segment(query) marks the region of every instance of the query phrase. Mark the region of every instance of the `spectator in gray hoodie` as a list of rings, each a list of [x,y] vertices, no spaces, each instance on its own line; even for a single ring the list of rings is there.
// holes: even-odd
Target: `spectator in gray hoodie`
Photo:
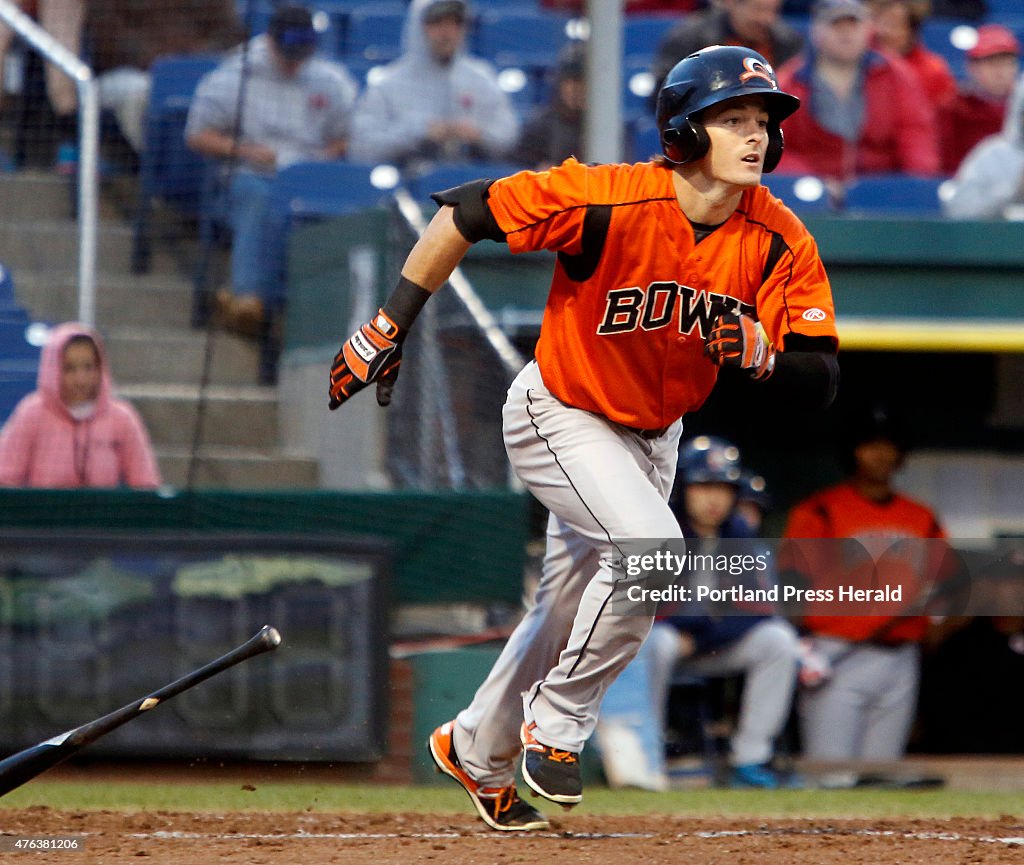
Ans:
[[[502,159],[518,138],[519,121],[507,96],[500,88],[494,71],[486,62],[468,55],[464,49],[469,9],[463,0],[412,0],[404,29],[402,55],[382,70],[379,78],[369,83],[354,113],[349,157],[357,161],[393,162],[402,165],[420,160],[447,161]]]
[[[1018,80],[1008,106],[1002,132],[987,137],[972,148],[962,162],[952,182],[953,193],[943,202],[944,215],[957,219],[997,219],[1006,217],[1008,208],[1024,205],[1024,75]]]

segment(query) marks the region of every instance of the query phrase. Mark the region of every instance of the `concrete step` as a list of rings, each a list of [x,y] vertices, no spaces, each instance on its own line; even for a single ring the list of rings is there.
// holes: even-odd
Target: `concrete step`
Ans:
[[[77,273],[79,254],[78,224],[70,220],[49,219],[15,223],[7,221],[0,222],[0,246],[4,263],[16,275],[24,269],[52,273]],[[127,271],[130,261],[132,232],[130,226],[115,224],[100,224],[97,237],[97,266],[99,270]]]
[[[278,404],[276,388],[255,386],[243,387],[214,386],[206,388],[201,445],[211,445],[274,449],[278,440]],[[192,447],[200,396],[199,387],[188,385],[140,383],[117,388],[119,395],[131,401],[144,420],[154,443],[163,446]]]
[[[79,237],[77,224],[69,220],[38,220],[21,223],[0,221],[0,260],[16,274],[27,271],[77,276],[79,263]],[[133,231],[132,225],[124,223],[101,223],[97,234],[96,265],[98,273],[130,273]],[[179,274],[182,267],[166,244],[155,241],[150,261],[149,272]]]
[[[102,332],[121,326],[144,326],[159,322],[170,328],[186,329],[190,327],[192,284],[183,277],[165,273],[154,273],[141,275],[101,273],[97,277],[96,305],[97,323]],[[19,301],[34,318],[56,322],[77,318],[79,300],[77,279],[69,274],[53,276],[33,271],[24,271],[16,277],[16,292]]]
[[[172,330],[160,328],[118,328],[106,334],[109,360],[115,381],[119,384],[150,382],[155,384],[176,383],[197,385],[201,382],[207,334],[205,330]],[[212,344],[211,383],[251,385],[259,381],[259,349],[256,341],[215,330],[211,335]]]
[[[77,194],[76,188],[71,180],[53,173],[33,170],[24,170],[16,172],[0,174],[0,195],[4,203],[3,212],[0,216],[0,222],[19,223],[32,220],[71,218],[73,200]]]
[[[315,459],[305,457],[279,454],[256,449],[206,447],[199,450],[194,486],[239,489],[262,489],[275,488],[314,489],[318,487],[318,467]],[[159,447],[155,450],[164,483],[183,489],[187,485],[190,463],[190,451],[186,448]]]

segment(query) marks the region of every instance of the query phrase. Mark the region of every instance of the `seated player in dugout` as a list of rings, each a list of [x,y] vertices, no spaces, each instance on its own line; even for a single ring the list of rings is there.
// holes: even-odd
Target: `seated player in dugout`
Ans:
[[[397,287],[378,313],[344,343],[330,371],[330,407],[334,409],[372,382],[380,405],[389,405],[400,365],[403,342],[418,313],[474,243],[487,237],[508,244],[513,253],[547,248],[558,253],[536,352],[511,385],[503,411],[503,437],[512,465],[525,485],[550,512],[543,572],[533,607],[519,624],[469,706],[430,735],[429,748],[437,767],[464,787],[481,818],[495,830],[511,831],[547,828],[545,816],[517,795],[515,769],[521,757],[524,781],[538,795],[569,808],[583,799],[579,754],[594,729],[602,696],[650,632],[653,617],[610,602],[624,573],[622,540],[683,537],[669,503],[684,415],[703,404],[723,367],[747,375],[778,399],[780,413],[792,405],[827,407],[838,384],[837,337],[830,286],[814,240],[801,222],[760,183],[763,172],[775,169],[783,149],[782,123],[800,104],[778,88],[774,71],[761,55],[741,46],[710,46],[682,60],[672,69],[659,96],[658,118],[664,157],[638,164],[584,165],[572,158],[549,170],[473,182],[433,195],[440,208],[407,258]]]

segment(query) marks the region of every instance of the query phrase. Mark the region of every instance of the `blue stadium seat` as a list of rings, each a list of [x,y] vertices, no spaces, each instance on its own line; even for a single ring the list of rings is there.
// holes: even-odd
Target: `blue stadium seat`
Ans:
[[[401,38],[408,7],[402,2],[382,2],[366,3],[352,8],[348,13],[343,45],[342,61],[348,57],[359,58],[377,63],[386,63],[398,57],[402,49]]]
[[[1006,19],[1012,18],[1021,16],[1024,11],[1020,0],[987,0],[987,6],[988,10],[987,21],[995,23],[1003,23],[1008,25]]]
[[[828,212],[833,209],[826,188],[821,180],[812,176],[777,174],[773,173],[762,176],[762,184],[793,211],[799,214]]]
[[[783,22],[798,32],[803,38],[805,46],[809,40],[810,28],[810,18],[808,14],[793,14],[785,13],[782,17]]]
[[[9,311],[20,310],[21,308],[17,301],[13,276],[9,269],[0,262],[0,314]]]
[[[34,387],[40,355],[40,347],[29,342],[29,329],[32,323],[30,317],[17,300],[13,276],[9,268],[0,263],[0,380],[9,383],[13,381],[18,387],[12,385],[1,389],[9,395],[15,394],[14,402]],[[0,423],[5,415],[4,400],[0,397]],[[22,384],[27,384],[27,390],[19,389]]]
[[[652,118],[638,120],[631,125],[629,138],[630,150],[629,158],[635,162],[648,161],[651,157],[662,153],[660,134]]]
[[[0,369],[0,426],[6,421],[20,400],[35,389],[36,383],[36,373],[30,371],[18,372]]]
[[[274,241],[264,252],[263,263],[271,277],[280,286],[277,295],[287,298],[287,253],[291,230],[300,222],[357,213],[386,203],[390,198],[389,188],[383,188],[374,172],[379,166],[337,161],[333,162],[300,162],[282,169],[277,173],[271,189],[269,217],[277,229],[269,233]],[[260,341],[260,377],[264,384],[275,382],[279,348],[275,328],[269,326]],[[197,269],[193,300],[193,321],[203,322],[208,314],[209,304],[206,269],[208,263],[205,256]],[[278,310],[267,310],[269,316],[277,316]]]
[[[529,12],[516,9],[488,9],[481,12],[477,20],[473,52],[499,66],[549,67],[555,64],[559,49],[569,40],[576,19],[570,19],[558,14],[535,11]]]
[[[418,200],[426,202],[431,194],[482,178],[497,179],[525,170],[525,166],[506,162],[481,162],[479,163],[446,163],[438,164],[429,169],[406,178],[406,182],[410,193]]]
[[[893,214],[928,217],[942,215],[938,193],[945,178],[924,178],[893,174],[862,177],[847,187],[843,207],[844,212],[868,212],[876,214]]]
[[[652,93],[656,83],[650,71],[651,61],[650,56],[634,54],[624,57],[622,71],[623,86],[622,93],[622,109],[624,122],[629,124],[653,117],[653,108]]]
[[[9,369],[13,368],[20,369],[24,368],[24,362],[29,362],[30,368],[34,368],[33,364],[38,362],[40,351],[39,347],[28,342],[27,331],[31,323],[30,317],[21,309],[0,313],[0,359]]]
[[[623,34],[623,51],[626,56],[635,55],[646,56],[649,65],[664,33],[680,20],[678,15],[633,15],[625,18]]]
[[[966,49],[973,45],[972,34],[976,33],[976,23],[960,19],[942,18],[930,18],[923,22],[921,30],[921,40],[925,47],[941,56],[946,60],[957,79],[962,80],[966,78]]]
[[[390,190],[375,184],[374,165],[339,161],[296,163],[280,171],[274,181],[271,203],[271,209],[290,222],[300,219],[344,215],[384,204],[390,200]]]
[[[144,123],[146,148],[140,157],[139,194],[133,234],[132,268],[135,273],[148,272],[151,252],[150,226],[154,200],[159,198],[183,214],[195,216],[198,212],[204,169],[203,159],[185,146],[184,132],[189,106],[198,83],[204,75],[216,67],[220,58],[214,55],[182,55],[159,59],[152,66],[152,81],[150,99]]]
[[[550,84],[551,70],[516,66],[501,66],[496,68],[499,86],[508,97],[520,119],[527,119],[535,107],[545,104],[550,96],[551,89]]]

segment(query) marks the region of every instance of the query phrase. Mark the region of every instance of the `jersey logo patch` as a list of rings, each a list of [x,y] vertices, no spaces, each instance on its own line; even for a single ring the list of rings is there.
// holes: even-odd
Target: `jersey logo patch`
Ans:
[[[614,289],[607,292],[605,313],[597,329],[597,335],[604,336],[633,332],[638,329],[652,331],[667,327],[677,321],[679,334],[690,334],[696,329],[701,337],[706,339],[713,323],[720,315],[733,312],[755,316],[755,307],[728,295],[698,291],[688,286],[666,281],[652,283],[645,289],[634,287]]]
[[[827,318],[827,314],[821,308],[810,308],[803,312],[801,317],[810,322],[819,322],[824,320]]]

